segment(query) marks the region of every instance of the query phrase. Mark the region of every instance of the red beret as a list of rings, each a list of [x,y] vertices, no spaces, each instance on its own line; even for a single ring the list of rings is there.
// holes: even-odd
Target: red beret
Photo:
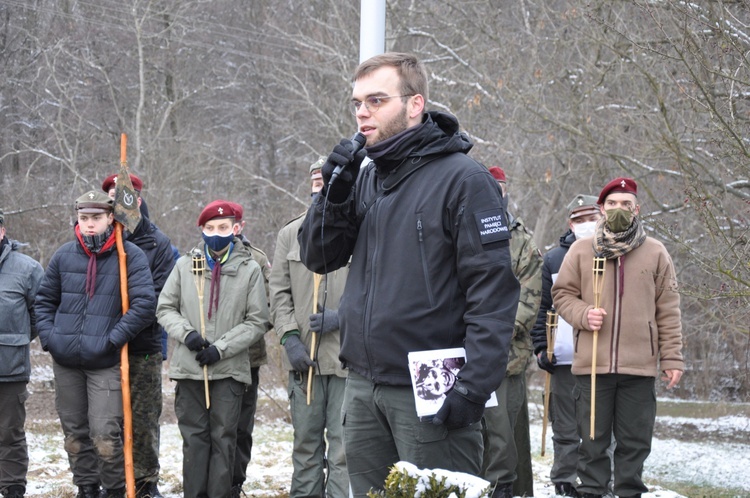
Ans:
[[[108,192],[117,185],[116,184],[118,174],[114,174],[109,176],[103,181],[102,188],[104,192]],[[143,183],[141,179],[134,174],[130,174],[130,179],[134,189],[139,192],[143,190]]]
[[[612,193],[629,193],[637,196],[637,183],[631,178],[619,177],[609,182],[602,190],[598,198],[598,204],[603,205],[607,196]]]
[[[241,222],[243,217],[244,211],[244,209],[240,204],[232,202],[228,203],[233,207],[235,214],[235,221],[237,222]]]
[[[496,180],[497,181],[502,182],[506,182],[506,176],[503,169],[497,166],[493,166],[489,168],[489,171]]]
[[[236,208],[237,204],[226,200],[215,200],[208,204],[202,211],[198,219],[198,226],[202,226],[207,222],[215,218],[232,218],[236,220],[237,218]]]

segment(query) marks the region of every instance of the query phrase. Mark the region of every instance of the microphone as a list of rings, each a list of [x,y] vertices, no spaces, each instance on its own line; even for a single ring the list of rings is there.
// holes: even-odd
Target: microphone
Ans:
[[[366,142],[366,138],[361,132],[357,132],[351,139],[352,145],[352,149],[351,151],[352,155],[356,155],[364,146]],[[328,185],[330,189],[330,187],[338,177],[343,169],[344,166],[338,165],[334,168]]]

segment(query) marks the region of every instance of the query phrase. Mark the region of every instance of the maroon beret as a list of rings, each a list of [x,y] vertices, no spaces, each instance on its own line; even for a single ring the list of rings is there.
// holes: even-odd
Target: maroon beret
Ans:
[[[236,220],[237,218],[236,208],[237,204],[226,200],[215,200],[208,204],[202,211],[198,219],[198,226],[202,226],[207,222],[215,218],[232,218]]]
[[[118,174],[114,174],[109,176],[103,181],[102,188],[104,192],[108,192],[113,188],[115,188]],[[130,174],[130,179],[134,189],[139,192],[143,190],[143,183],[141,179],[134,174]]]
[[[602,190],[598,198],[598,204],[603,205],[607,196],[612,193],[629,193],[637,196],[637,183],[631,178],[619,177],[609,182]]]
[[[496,180],[497,181],[502,182],[506,182],[506,176],[503,169],[498,166],[493,166],[488,169],[491,174]]]

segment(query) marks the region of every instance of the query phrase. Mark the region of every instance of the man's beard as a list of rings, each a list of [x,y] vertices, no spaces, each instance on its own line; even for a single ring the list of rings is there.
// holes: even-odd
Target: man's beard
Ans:
[[[372,143],[367,143],[367,146],[372,146],[408,129],[407,106],[404,105],[401,112],[390,121],[384,124],[383,127],[378,129],[378,133]]]

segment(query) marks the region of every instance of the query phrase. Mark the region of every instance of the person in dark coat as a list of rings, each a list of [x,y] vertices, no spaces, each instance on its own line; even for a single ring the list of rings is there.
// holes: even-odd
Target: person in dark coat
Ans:
[[[36,294],[44,273],[40,263],[19,252],[20,242],[7,238],[4,213],[0,209],[0,316],[3,322],[0,328],[0,409],[0,490],[5,498],[24,498],[29,461],[24,425],[26,417],[25,402],[29,394],[26,388],[31,375],[30,352],[30,343],[37,335],[33,305]]]
[[[124,498],[125,482],[122,431],[122,398],[120,372],[120,349],[151,324],[155,313],[154,286],[147,258],[137,246],[127,241],[123,243],[126,256],[129,309],[123,315],[120,285],[120,272],[114,230],[113,200],[100,191],[89,191],[76,200],[77,223],[74,228],[75,239],[59,248],[51,258],[36,298],[35,311],[42,348],[52,354],[56,391],[56,406],[63,431],[74,484],[79,488],[78,498]]]
[[[162,409],[162,327],[157,323],[155,312],[150,324],[139,332],[137,336],[129,343],[128,351],[130,369],[131,403],[133,414],[133,455],[136,498],[162,498],[158,486],[160,468],[159,457],[160,428],[159,421]],[[142,217],[134,232],[126,232],[125,238],[139,247],[147,257],[154,285],[154,301],[158,302],[159,295],[175,263],[170,239],[154,224],[148,218],[146,205],[141,196],[143,185],[142,179],[130,173],[130,180],[137,195],[137,199]],[[103,181],[102,189],[114,200],[117,175],[113,173]]]
[[[551,423],[554,458],[550,476],[557,495],[577,498],[579,496],[576,490],[579,438],[576,427],[575,400],[572,393],[575,385],[575,378],[571,371],[574,344],[571,326],[562,317],[558,317],[558,325],[555,333],[554,352],[551,358],[547,355],[548,344],[546,331],[547,311],[553,310],[551,290],[564,258],[573,242],[579,239],[593,235],[597,221],[602,217],[596,196],[577,194],[567,206],[567,231],[559,238],[559,245],[545,254],[542,270],[542,299],[535,323],[531,331],[531,335],[538,367],[552,375],[550,382],[549,418]]]
[[[345,391],[343,411],[346,462],[354,497],[365,497],[370,489],[382,489],[390,466],[403,459],[423,468],[439,468],[479,475],[482,461],[481,422],[486,402],[504,380],[519,295],[519,284],[512,272],[507,221],[500,191],[488,170],[467,155],[472,145],[452,114],[425,110],[429,92],[425,66],[411,54],[385,53],[362,62],[354,73],[351,105],[360,133],[366,136],[366,149],[355,152],[352,140],[344,139],[334,148],[321,169],[325,185],[309,209],[298,236],[301,260],[313,272],[326,273],[351,264],[339,311],[341,339],[340,358],[349,370]],[[467,360],[441,407],[431,420],[417,417],[407,353],[464,346]],[[373,161],[360,171],[365,155]],[[332,178],[338,166],[341,174]]]

